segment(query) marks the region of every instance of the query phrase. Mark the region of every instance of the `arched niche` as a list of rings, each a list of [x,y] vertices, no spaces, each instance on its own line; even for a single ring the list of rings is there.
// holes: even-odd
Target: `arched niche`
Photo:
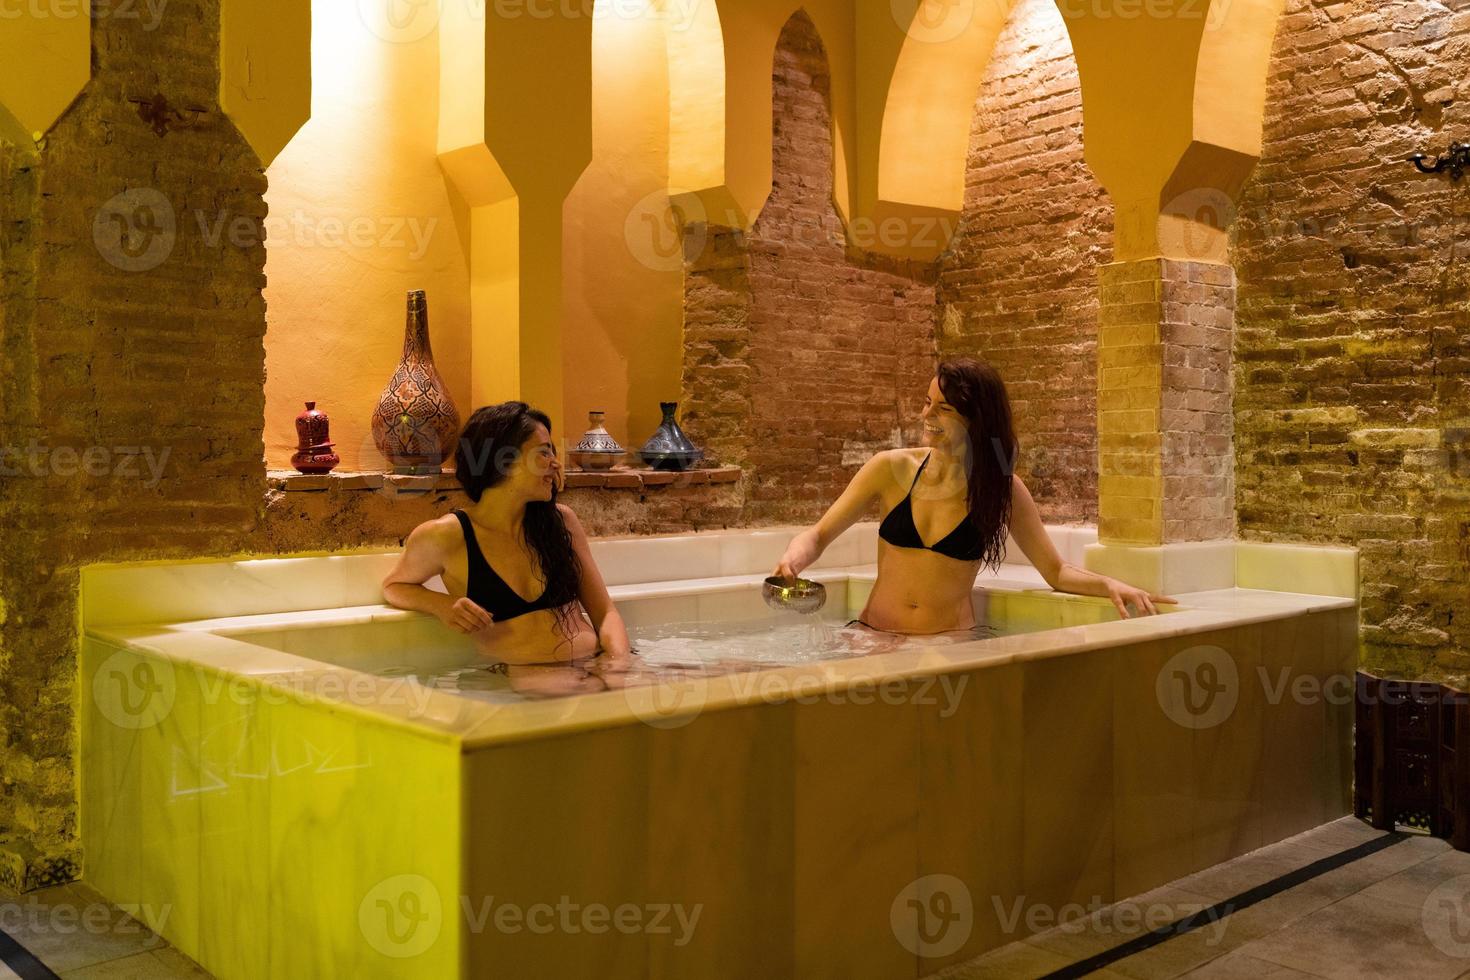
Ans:
[[[1234,200],[1260,154],[1267,63],[1284,0],[1215,0],[1167,5],[1164,16],[1119,17],[1111,5],[1058,0],[1078,59],[1083,94],[1086,158],[1117,204],[1115,258],[1120,261],[1156,256],[1215,262],[1224,262]]]
[[[690,3],[679,0],[660,0],[666,23],[670,86],[670,191],[686,212],[712,224],[745,229],[752,227],[771,190],[771,66],[781,29],[798,9],[805,9],[826,42],[831,63],[835,185],[834,203],[845,221],[852,211],[851,176],[856,148],[857,50],[852,5],[838,0],[754,0]]]
[[[1222,261],[1233,201],[1259,154],[1266,64],[1284,0],[1214,0],[1165,4],[1156,15],[1138,5],[1057,0],[1078,62],[1084,103],[1086,159],[1117,205],[1115,253],[1120,260],[1154,255]],[[858,40],[864,71],[860,76],[857,215],[872,222],[952,222],[963,202],[963,179],[973,100],[999,33],[1014,7],[1010,0],[896,0],[891,4],[858,10]],[[907,248],[882,248],[919,258],[932,257],[947,243],[927,240]]]

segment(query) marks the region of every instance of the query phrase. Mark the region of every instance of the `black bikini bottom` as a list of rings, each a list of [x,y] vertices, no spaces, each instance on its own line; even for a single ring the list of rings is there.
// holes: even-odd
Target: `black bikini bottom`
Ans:
[[[977,634],[979,638],[990,638],[998,635],[995,629],[987,625],[979,624],[970,628],[960,628],[941,632],[937,634],[907,634],[881,629],[867,623],[859,618],[850,621],[846,624],[847,628],[860,625],[876,632],[905,637],[933,635],[940,636],[952,633],[970,633]]]
[[[487,672],[508,677],[508,671],[511,666],[524,667],[563,667],[580,666],[589,662],[594,661],[601,657],[604,651],[600,647],[593,655],[580,662],[559,661],[544,663],[511,664],[500,662],[486,666]],[[634,656],[638,656],[638,652],[635,648],[630,651]]]

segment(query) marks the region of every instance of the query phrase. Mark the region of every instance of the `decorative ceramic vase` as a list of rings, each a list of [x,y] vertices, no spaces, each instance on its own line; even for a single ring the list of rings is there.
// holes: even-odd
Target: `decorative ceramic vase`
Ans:
[[[683,471],[695,467],[704,454],[692,444],[678,424],[675,417],[677,402],[660,402],[663,418],[661,424],[640,451],[640,455],[645,464],[656,470]]]
[[[443,463],[452,453],[460,425],[459,415],[434,365],[430,343],[426,295],[421,289],[408,292],[406,325],[402,359],[380,399],[372,417],[372,432],[376,446],[397,473],[438,473]]]
[[[315,401],[306,401],[306,410],[296,417],[295,424],[298,435],[297,451],[291,458],[292,465],[302,474],[327,474],[340,463],[340,457],[332,451],[334,444],[330,440],[328,415],[316,409]]]
[[[573,463],[583,469],[596,470],[612,468],[626,452],[608,432],[604,425],[605,412],[599,410],[589,411],[589,428],[581,440],[569,454]]]

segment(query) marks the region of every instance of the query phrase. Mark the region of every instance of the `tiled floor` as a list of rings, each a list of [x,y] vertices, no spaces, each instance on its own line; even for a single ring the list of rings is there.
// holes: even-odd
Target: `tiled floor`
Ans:
[[[1147,980],[1183,977],[1213,980],[1404,978],[1423,980],[1470,978],[1470,853],[1456,852],[1437,838],[1412,837],[1304,882],[1210,924],[1114,962],[1087,976]],[[992,952],[936,975],[943,980],[1011,980],[1040,977],[1125,943],[1157,927],[1243,893],[1315,861],[1382,836],[1356,819],[1345,818]]]
[[[1139,980],[1186,977],[1202,980],[1273,980],[1377,978],[1470,979],[1470,853],[1455,852],[1440,840],[1415,836],[1305,881],[1211,924],[1112,963],[1088,976]],[[1238,895],[1299,868],[1383,835],[1348,817],[1001,949],[936,975],[943,980],[1023,980],[1037,978],[1127,942],[1156,927]],[[0,895],[0,927],[63,978],[81,980],[170,980],[209,977],[198,966],[82,884],[75,883],[20,897]],[[17,976],[0,963],[0,980]]]
[[[83,883],[72,883],[18,896],[0,892],[0,928],[55,973],[68,980],[207,980],[211,976],[135,919],[123,913]],[[8,980],[18,975],[0,962],[0,980]]]

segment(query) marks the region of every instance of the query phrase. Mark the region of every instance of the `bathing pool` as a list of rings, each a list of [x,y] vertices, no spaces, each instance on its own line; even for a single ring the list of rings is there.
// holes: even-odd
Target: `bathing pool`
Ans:
[[[792,532],[780,529],[594,542],[594,551],[644,656],[624,687],[559,680],[524,689],[481,668],[468,641],[429,618],[381,606],[376,587],[393,556],[375,553],[241,561],[91,567],[84,572],[80,775],[85,878],[220,977],[919,977],[1022,936],[1050,912],[1127,897],[1349,812],[1351,703],[1332,694],[1354,668],[1357,616],[1354,595],[1273,592],[1275,583],[1336,581],[1349,552],[1295,548],[1278,556],[1303,572],[1230,556],[1229,584],[1188,593],[1170,614],[1121,622],[1106,601],[1051,594],[1030,567],[1013,563],[981,578],[975,598],[980,635],[905,640],[848,628],[874,580],[875,526],[846,534],[809,574],[828,586],[828,607],[814,620],[767,610],[759,586]],[[1079,563],[1095,535],[1080,528],[1049,529],[1066,557]]]

